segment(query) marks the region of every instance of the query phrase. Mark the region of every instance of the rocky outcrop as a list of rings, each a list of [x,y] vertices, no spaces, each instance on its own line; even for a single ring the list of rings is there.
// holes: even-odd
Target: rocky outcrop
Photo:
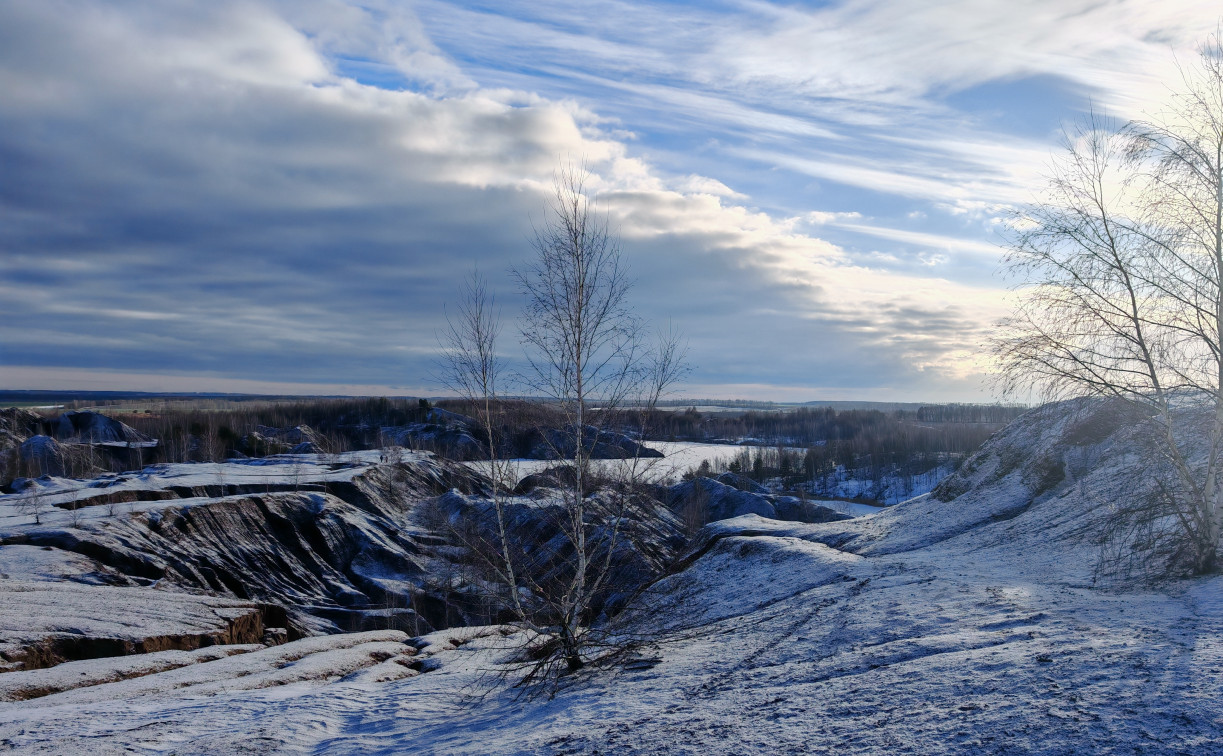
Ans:
[[[304,424],[289,428],[281,428],[259,425],[252,431],[242,436],[235,449],[238,453],[251,457],[261,457],[283,453],[304,454],[322,453],[328,446],[323,436],[309,426]]]
[[[122,581],[287,607],[287,625],[297,634],[394,628],[416,635],[454,625],[487,624],[502,618],[479,586],[479,576],[454,579],[458,567],[469,563],[460,553],[471,544],[469,529],[491,538],[497,523],[486,480],[463,466],[418,453],[402,463],[371,465],[347,480],[305,480],[294,490],[269,490],[271,484],[166,485],[162,487],[91,494],[85,488],[72,499],[72,506],[111,513],[96,517],[49,519],[0,536],[0,548],[45,549],[87,557],[99,566],[67,580]],[[613,520],[592,526],[591,538],[599,542],[601,529],[615,527],[614,579],[596,607],[615,606],[624,592],[657,575],[684,543],[678,518],[657,502],[635,501]],[[507,504],[515,541],[556,561],[540,574],[563,570],[568,554],[558,524],[563,499],[545,485],[532,498],[514,498]],[[591,493],[591,512],[611,511],[611,491]],[[162,471],[169,481],[179,479],[173,471],[191,468],[190,464]],[[141,485],[157,486],[157,471],[141,478]],[[134,499],[135,508],[121,506],[120,499]]]
[[[30,436],[40,434],[42,419],[37,415],[27,410],[12,407],[0,409],[0,491],[13,480],[22,475],[20,447]]]
[[[133,444],[148,445],[156,441],[119,421],[101,414],[90,411],[75,411],[61,414],[57,419],[43,423],[49,434],[54,436],[58,441],[68,443],[122,444]]]
[[[662,453],[638,443],[626,435],[590,426],[584,426],[581,442],[591,459],[662,458]],[[531,445],[528,459],[553,460],[573,458],[577,449],[576,431],[570,432],[551,429],[537,432],[538,440]]]
[[[52,627],[8,656],[9,664],[33,665],[82,658],[257,641],[273,626],[292,636],[393,628],[416,635],[455,625],[490,624],[506,618],[477,573],[470,572],[472,544],[498,542],[496,506],[488,496],[490,482],[461,464],[420,453],[402,455],[402,462],[375,464],[366,457],[306,463],[315,472],[295,480],[268,460],[227,463],[230,478],[195,472],[191,464],[153,466],[136,476],[112,475],[55,497],[56,505],[74,510],[0,532],[0,548],[6,548],[13,575],[33,574],[31,565],[58,554],[88,561],[93,566],[38,569],[63,572],[56,585],[130,590],[150,594],[170,615],[197,611],[190,602],[206,592],[234,610],[222,626],[151,630],[156,624],[136,613],[140,633]],[[708,520],[749,513],[819,522],[824,514],[804,502],[742,491],[706,478],[643,497],[632,491],[605,489],[589,492],[590,538],[599,561],[608,556],[613,575],[590,608],[595,614],[614,609],[638,587],[661,574],[685,545],[684,522],[676,513],[695,497],[706,497]],[[528,496],[512,496],[503,502],[512,541],[535,561],[535,580],[561,580],[573,557],[562,529],[564,469],[538,475]],[[273,473],[261,484],[240,472],[244,467]],[[186,605],[164,604],[165,595],[188,596]],[[268,611],[283,606],[282,616],[269,620]],[[92,602],[105,617],[108,601]],[[45,616],[69,616],[57,610],[44,609]]]
[[[707,477],[703,477],[673,485],[668,490],[668,504],[673,511],[681,511],[691,508],[699,509],[703,523],[726,519],[746,514],[754,514],[771,519],[777,519],[777,512],[771,500],[765,496],[739,490]]]
[[[473,418],[435,408],[427,414],[427,422],[381,428],[381,434],[386,443],[416,449],[433,451],[450,459],[462,461],[488,459],[487,433]],[[501,428],[498,454],[504,458],[518,458],[542,460],[558,460],[572,458],[576,450],[576,433],[552,429],[524,428],[519,429]],[[663,454],[636,441],[624,434],[587,425],[583,430],[582,443],[591,459],[661,458]]]
[[[42,418],[29,410],[13,407],[0,408],[0,432],[10,434],[21,439],[40,433],[42,429]]]
[[[468,422],[428,422],[411,424],[403,426],[388,426],[381,428],[381,435],[387,445],[423,450],[432,451],[453,460],[462,461],[486,459],[488,455],[486,446],[475,437]],[[430,414],[431,418],[441,411],[434,409]],[[454,413],[444,413],[458,418]]]
[[[256,431],[253,431],[242,436],[237,443],[235,451],[248,457],[259,457],[286,452],[289,447]]]
[[[730,486],[739,490],[762,495],[766,495],[770,492],[766,487],[746,476],[728,471],[717,475],[714,479],[720,483]]]
[[[373,467],[349,481],[306,482],[277,491],[261,485],[173,486],[144,490],[124,490],[74,498],[72,506],[116,505],[127,499],[167,504],[130,515],[118,514],[68,527],[47,525],[0,536],[0,543],[33,545],[85,555],[118,574],[140,582],[287,606],[293,631],[304,634],[394,627],[415,633],[468,621],[453,611],[446,596],[424,590],[425,550],[440,542],[436,536],[410,524],[412,510],[421,501],[455,488],[470,492],[483,491],[484,481],[466,468],[442,461],[417,457],[404,464]]]
[[[520,479],[514,488],[514,493],[518,495],[530,494],[538,489],[572,489],[576,484],[575,468],[571,466],[559,465],[535,473],[529,474]]]

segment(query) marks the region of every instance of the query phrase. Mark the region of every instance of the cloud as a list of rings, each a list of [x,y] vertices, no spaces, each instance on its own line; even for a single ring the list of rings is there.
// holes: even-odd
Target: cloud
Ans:
[[[685,194],[706,194],[736,200],[748,200],[747,196],[733,190],[718,180],[703,176],[692,174],[677,182],[677,190]]]
[[[696,387],[820,394],[859,388],[861,397],[955,398],[979,394],[980,342],[1003,308],[999,291],[959,269],[962,257],[989,257],[988,244],[962,226],[936,227],[931,216],[984,227],[1003,206],[1026,198],[1044,143],[991,132],[944,102],[946,92],[1050,70],[1120,102],[1131,64],[1111,74],[1105,64],[1132,50],[1147,62],[1159,44],[1134,40],[1138,29],[1163,31],[1179,42],[1196,32],[1123,2],[1113,24],[1089,8],[1082,19],[1049,3],[1018,10],[959,5],[913,10],[872,2],[812,11],[760,3],[738,6],[730,20],[709,9],[623,3],[499,5],[495,12],[442,4],[310,2],[131,4],[60,0],[14,0],[0,10],[0,298],[0,358],[6,381],[103,380],[158,385],[213,385],[427,387],[435,331],[464,271],[475,262],[491,275],[507,313],[518,307],[517,293],[502,272],[528,255],[531,226],[543,220],[547,187],[558,162],[584,158],[594,173],[591,184],[622,235],[641,310],[657,321],[672,319],[691,336]],[[1103,30],[1080,50],[1069,42],[1087,23]],[[825,194],[788,176],[836,186]],[[863,235],[875,240],[865,253],[849,243]]]
[[[971,239],[966,239],[915,231],[852,223],[838,223],[840,228],[874,237],[937,250],[966,252],[984,256],[991,260],[996,260],[1000,249],[998,245]]]
[[[804,215],[804,220],[814,225],[823,225],[828,224],[841,223],[847,220],[861,220],[862,214],[856,211],[842,212],[812,211]]]
[[[126,372],[95,368],[61,368],[54,371],[55,382],[50,390],[58,388],[81,391],[101,391],[116,390],[167,393],[219,393],[285,395],[433,396],[437,387],[428,385],[378,385],[374,384],[278,382],[235,378],[225,375]],[[46,390],[47,368],[40,366],[0,365],[0,381],[6,386],[31,386]]]
[[[1099,3],[1089,0],[983,4],[967,0],[936,3],[877,0],[819,5],[780,3],[658,5],[618,0],[574,5],[554,2],[506,3],[475,8],[425,0],[416,7],[441,48],[466,59],[482,78],[523,83],[598,102],[641,132],[663,134],[669,156],[674,137],[699,137],[688,145],[744,164],[718,167],[745,176],[764,167],[798,172],[823,180],[916,201],[934,198],[950,209],[975,201],[1014,203],[1029,199],[1060,123],[1085,109],[1089,101],[1126,119],[1154,108],[1166,95],[1166,83],[1176,80],[1174,49],[1187,53],[1217,26],[1217,8],[1197,0],[1154,3],[1138,0]],[[1044,114],[1040,119],[1021,130],[1033,111]]]

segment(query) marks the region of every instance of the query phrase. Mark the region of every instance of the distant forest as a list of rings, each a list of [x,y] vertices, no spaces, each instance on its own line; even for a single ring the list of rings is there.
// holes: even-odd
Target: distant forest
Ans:
[[[643,428],[645,440],[713,442],[745,445],[744,451],[728,463],[730,469],[761,481],[780,477],[787,486],[827,475],[840,466],[863,478],[920,474],[947,462],[955,463],[980,446],[990,435],[1025,410],[1018,406],[946,404],[918,406],[913,410],[841,409],[822,407],[769,405],[768,409],[700,411],[694,407],[658,409],[648,416],[630,409],[616,423],[626,432],[637,436]],[[383,446],[382,427],[428,422],[428,410],[434,405],[424,399],[390,398],[141,396],[95,396],[74,400],[44,395],[38,399],[57,401],[64,409],[43,408],[36,411],[46,418],[65,410],[90,408],[119,420],[161,443],[127,463],[218,460],[237,454],[256,455],[286,450],[287,443],[277,443],[272,430],[309,426],[315,447],[326,453]],[[514,427],[547,427],[560,419],[545,403],[510,399],[503,403],[505,422]],[[471,410],[458,400],[440,400],[436,405],[464,415]]]
[[[738,414],[722,412],[702,413],[692,407],[679,412],[657,412],[647,425],[654,440],[678,440],[745,444],[752,446],[729,463],[728,469],[760,481],[779,477],[788,486],[825,477],[839,466],[854,472],[856,478],[879,479],[887,475],[913,476],[949,463],[954,464],[981,446],[988,437],[1027,410],[1023,407],[996,405],[944,404],[920,406],[912,410],[838,410],[831,407],[800,407],[786,411],[748,411]]]

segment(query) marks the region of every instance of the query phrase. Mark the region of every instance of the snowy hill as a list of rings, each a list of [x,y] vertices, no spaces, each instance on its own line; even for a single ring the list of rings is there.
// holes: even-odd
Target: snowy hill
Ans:
[[[470,471],[423,454],[406,454],[404,465],[378,465],[375,451],[333,458],[315,454],[221,463],[156,465],[137,473],[104,476],[91,481],[49,479],[36,482],[40,489],[0,497],[0,543],[47,548],[64,560],[89,559],[94,582],[132,586],[154,584],[163,589],[210,593],[289,607],[288,632],[293,637],[324,632],[392,627],[422,632],[448,623],[444,597],[420,590],[427,546],[436,536],[412,524],[412,503],[456,487],[471,491],[482,484]],[[7,545],[0,548],[0,571],[23,580],[26,567]],[[44,511],[35,518],[28,509],[39,498]]]
[[[140,636],[139,612],[119,635],[103,618],[92,622],[73,602],[104,608],[105,603],[77,590],[80,585],[105,586],[115,595],[155,586],[158,601],[169,591],[245,600],[248,612],[277,615],[263,622],[291,639],[326,633],[395,629],[417,635],[456,625],[485,624],[497,618],[498,608],[462,574],[465,555],[453,522],[488,528],[497,518],[486,495],[489,482],[468,468],[422,452],[371,453],[285,455],[202,464],[165,464],[85,481],[45,477],[12,495],[0,495],[0,602],[30,580],[73,584],[60,606],[47,606],[46,613],[74,617],[73,624],[36,623],[28,633],[0,620],[0,665],[29,669],[28,659],[63,661],[154,649],[190,649],[219,642],[226,628],[215,628],[167,645],[159,628]],[[613,561],[621,586],[630,588],[653,577],[671,562],[684,541],[675,516],[661,506],[639,522],[624,518],[625,539]],[[543,487],[506,502],[515,537],[538,545],[555,537],[555,491]],[[40,648],[67,649],[66,635],[76,634],[79,649],[50,653]],[[242,643],[260,641],[263,629],[241,635]]]
[[[518,641],[506,628],[450,628],[404,643],[399,636],[313,638],[143,676],[0,705],[0,746],[28,753],[119,752],[231,753],[272,752],[353,753],[908,753],[915,754],[1220,753],[1223,733],[1223,575],[1151,584],[1132,579],[1097,580],[1110,504],[1143,494],[1147,470],[1135,456],[1138,422],[1091,403],[1074,403],[1030,413],[999,434],[934,492],[865,518],[814,524],[785,522],[749,514],[709,524],[673,573],[650,586],[648,610],[624,617],[617,631],[638,641],[630,655],[595,664],[561,681],[554,694],[524,699],[496,675]]]

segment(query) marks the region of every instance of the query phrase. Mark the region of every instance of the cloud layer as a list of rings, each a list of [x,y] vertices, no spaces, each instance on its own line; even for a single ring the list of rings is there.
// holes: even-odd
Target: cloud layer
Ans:
[[[1087,93],[1125,114],[1147,101],[1133,93],[1151,81],[1134,67],[1167,64],[1169,46],[1189,44],[1201,30],[1138,3],[1114,3],[1112,16],[1037,3],[1026,12],[868,2],[808,9],[759,3],[722,10],[614,3],[501,5],[496,12],[440,3],[168,3],[13,0],[0,5],[0,323],[0,379],[7,387],[108,387],[295,390],[436,393],[430,374],[436,332],[465,272],[476,264],[491,277],[508,316],[517,311],[517,294],[504,272],[528,256],[531,226],[544,220],[547,187],[559,162],[586,160],[600,201],[621,233],[643,315],[679,326],[691,338],[692,392],[786,398],[972,399],[982,398],[980,344],[1004,305],[993,271],[991,224],[1001,208],[1029,196],[1055,130],[1013,133],[997,127],[987,89],[1039,76],[1082,108]]]

